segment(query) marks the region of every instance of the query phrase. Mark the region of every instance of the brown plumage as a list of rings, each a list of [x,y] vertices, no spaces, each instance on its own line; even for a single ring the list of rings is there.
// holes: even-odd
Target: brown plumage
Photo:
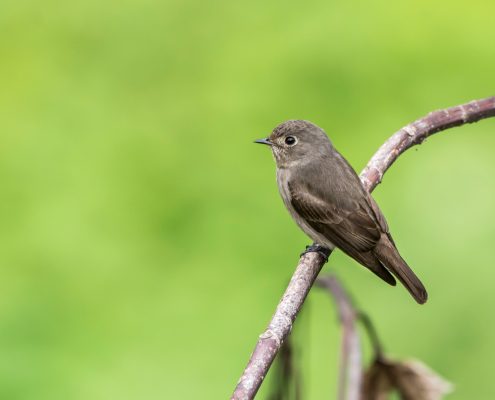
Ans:
[[[391,285],[395,285],[395,280],[392,274],[399,279],[418,303],[424,303],[427,299],[427,293],[423,285],[401,257],[390,234],[385,218],[371,196],[363,187],[358,176],[350,165],[335,149],[322,129],[307,121],[288,121],[275,128],[270,137],[261,142],[271,146],[277,165],[277,180],[280,192],[286,206],[298,225],[318,244],[328,248],[337,247]]]

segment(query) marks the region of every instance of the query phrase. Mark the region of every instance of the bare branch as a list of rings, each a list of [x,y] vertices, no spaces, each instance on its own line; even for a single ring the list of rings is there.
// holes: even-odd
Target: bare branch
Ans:
[[[360,177],[363,184],[366,189],[371,192],[381,181],[385,172],[396,160],[402,153],[415,145],[421,144],[425,139],[431,135],[444,130],[469,123],[473,123],[483,119],[495,116],[495,97],[490,97],[482,100],[477,100],[458,106],[432,112],[425,117],[417,120],[401,129],[390,137],[379,149],[374,155],[361,173]]]
[[[359,320],[363,325],[371,344],[373,350],[374,358],[377,359],[383,359],[383,347],[379,338],[376,330],[374,325],[368,315],[360,310],[359,309],[358,314]]]
[[[354,307],[349,297],[336,277],[332,276],[320,276],[316,282],[317,286],[327,289],[332,296],[336,304],[342,326],[342,340],[338,392],[337,400],[359,400],[361,391],[362,381],[362,354],[359,337],[355,323],[359,315],[358,311]]]
[[[254,351],[231,399],[240,400],[253,399],[267,372],[283,342],[290,332],[293,323],[313,283],[325,262],[325,258],[320,253],[313,252],[304,254],[301,258],[297,267],[268,327],[260,336]]]
[[[293,347],[291,335],[283,344],[271,369],[274,390],[272,392],[268,397],[269,400],[302,400],[301,393],[302,381],[300,372],[296,358],[294,346]]]
[[[310,253],[301,257],[299,263],[288,287],[267,329],[260,336],[253,353],[244,372],[239,381],[231,398],[237,400],[248,400],[253,399],[269,369],[282,343],[289,334],[295,319],[314,281],[325,261],[324,257],[316,253]],[[415,145],[419,144],[432,134],[457,126],[495,116],[495,96],[486,99],[478,100],[459,106],[433,112],[422,118],[406,126],[390,137],[374,155],[360,176],[363,184],[367,190],[372,191],[381,181],[385,172],[404,151]]]

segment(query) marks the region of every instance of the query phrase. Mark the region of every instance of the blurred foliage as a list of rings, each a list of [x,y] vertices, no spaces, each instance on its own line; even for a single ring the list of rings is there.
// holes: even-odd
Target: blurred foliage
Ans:
[[[251,144],[286,118],[307,118],[325,129],[339,149],[359,171],[379,145],[395,130],[430,111],[495,94],[494,2],[490,1],[372,1],[252,2],[151,0],[45,2],[1,0],[0,17],[0,399],[216,399],[229,397],[259,334],[267,322],[308,239],[294,225],[280,201],[274,178],[274,166],[268,149]],[[495,210],[495,119],[434,136],[415,151],[408,152],[391,169],[375,193],[402,253],[430,290],[430,303],[419,308],[404,289],[388,287],[344,255],[335,254],[326,268],[335,270],[358,302],[367,307],[388,348],[400,355],[419,357],[457,386],[452,399],[492,399],[495,393],[491,367],[495,354],[493,305]],[[305,399],[333,398],[335,391],[339,330],[324,294],[313,292],[295,331],[298,348],[302,349]],[[261,388],[260,399],[266,398],[269,389]]]

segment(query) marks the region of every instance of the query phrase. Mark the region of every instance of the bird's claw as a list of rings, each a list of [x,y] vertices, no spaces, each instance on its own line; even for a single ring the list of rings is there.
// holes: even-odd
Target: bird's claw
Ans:
[[[316,252],[320,254],[324,259],[326,264],[328,260],[331,250],[318,244],[314,243],[311,245],[306,246],[306,247],[305,251],[300,254],[301,257],[306,254],[312,252]]]

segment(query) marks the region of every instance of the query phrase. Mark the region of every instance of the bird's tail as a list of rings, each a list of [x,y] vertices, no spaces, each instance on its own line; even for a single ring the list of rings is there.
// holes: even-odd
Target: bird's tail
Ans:
[[[386,235],[382,235],[382,237],[373,251],[375,255],[384,266],[397,277],[419,304],[423,304],[427,301],[428,295],[424,286],[400,255],[395,246]]]

